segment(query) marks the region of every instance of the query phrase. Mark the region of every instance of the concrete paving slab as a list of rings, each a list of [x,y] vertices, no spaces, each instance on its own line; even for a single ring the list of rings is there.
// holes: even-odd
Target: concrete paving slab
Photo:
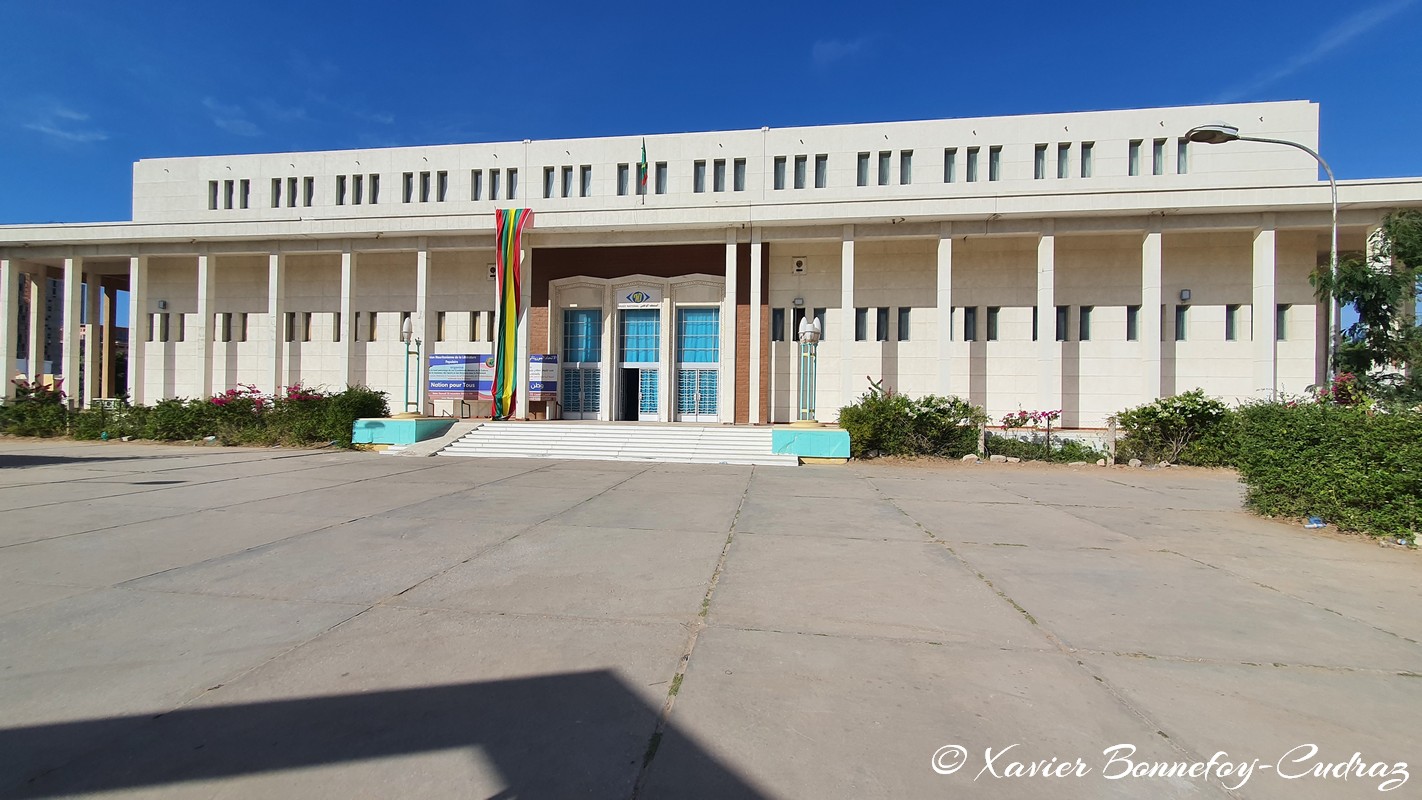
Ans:
[[[403,520],[439,520],[464,522],[514,531],[543,522],[602,492],[602,488],[570,487],[560,490],[508,486],[500,482],[488,487],[460,488],[452,484],[419,484],[412,488],[432,494],[444,493],[430,499],[397,506],[378,515]],[[407,484],[390,489],[403,495]]]
[[[719,580],[708,621],[718,626],[851,636],[883,637],[938,642],[988,641],[1018,648],[1046,648],[1049,641],[970,572],[940,544],[737,533]]]
[[[1171,739],[1195,752],[1207,755],[1223,750],[1236,760],[1260,758],[1262,765],[1240,792],[1244,797],[1266,800],[1330,800],[1417,795],[1416,755],[1422,732],[1416,709],[1422,708],[1422,678],[1386,673],[1200,663],[1087,655],[1085,662],[1146,715],[1160,722]],[[1389,777],[1352,774],[1348,777],[1317,777],[1307,773],[1317,765],[1346,763],[1356,752],[1367,765],[1383,763],[1392,778],[1393,765],[1408,761],[1412,774],[1405,783],[1382,794],[1378,789]],[[1285,774],[1304,777],[1280,778],[1281,767]]]
[[[931,473],[921,477],[866,477],[863,482],[877,488],[883,497],[894,499],[965,503],[1028,504],[1032,502],[1018,493],[981,481],[953,480]]]
[[[129,494],[109,498],[109,502],[120,504],[155,505],[193,509],[204,509],[252,504],[260,506],[266,501],[308,493],[314,493],[318,490],[349,485],[338,481],[315,479],[286,474],[235,478],[212,478],[205,475],[206,480],[200,483],[156,487],[150,486],[135,486]]]
[[[757,470],[750,485],[751,494],[766,498],[790,496],[873,500],[881,497],[878,491],[857,473],[842,466],[828,467],[805,466],[795,470],[773,469]]]
[[[327,522],[307,517],[275,515],[240,509],[216,509],[132,524],[106,530],[16,545],[0,551],[0,580],[26,579],[62,585],[107,586],[244,550],[325,526]]]
[[[1066,548],[1111,548],[1140,546],[1137,540],[1057,508],[1027,503],[973,503],[910,499],[900,499],[893,502],[907,514],[939,539],[952,543],[969,543]]]
[[[1093,768],[1101,766],[1103,748],[1118,742],[1137,742],[1142,756],[1179,757],[1178,752],[1060,653],[861,640],[714,628],[702,633],[673,712],[700,750],[675,744],[662,748],[650,769],[645,798],[712,799],[730,796],[717,781],[726,771],[742,776],[769,798],[854,798],[951,797],[996,798],[1225,798],[1225,793],[1202,782],[1160,781],[1147,786],[1101,779],[1099,769],[1084,778],[974,778],[984,765],[984,749],[1019,745],[1020,760],[1084,758]],[[941,776],[930,767],[935,751],[951,744],[967,748],[967,762],[959,772]]]
[[[129,786],[153,797],[353,797],[376,796],[541,797],[629,797],[686,636],[682,626],[503,617],[401,609],[374,609],[307,646],[207,694],[189,708],[154,720],[133,721],[107,751],[85,759],[83,770],[61,770],[41,777],[37,786],[50,794]]]
[[[113,503],[101,500],[62,503],[56,506],[44,506],[15,510],[3,513],[4,525],[0,527],[0,547],[117,527],[127,524],[186,514],[188,510],[152,505],[138,505]]]
[[[513,534],[507,530],[451,521],[417,521],[372,517],[339,524],[129,582],[130,587],[154,591],[324,602],[373,604],[415,586]]]
[[[122,715],[162,713],[320,633],[360,610],[353,607],[229,598],[164,595],[105,588],[0,617],[0,704],[6,729],[72,720],[99,721]],[[75,756],[113,735],[105,724],[99,722],[62,735],[63,753],[55,753],[56,741],[43,735],[9,737],[0,751],[0,796],[20,796],[14,789],[24,778],[59,765],[50,755]]]
[[[726,534],[615,529],[547,523],[510,539],[391,601],[401,606],[453,608],[471,611],[543,614],[661,622],[688,622],[697,616],[726,539]]]
[[[439,498],[449,498],[465,490],[457,485],[441,483],[413,483],[389,484],[374,479],[367,481],[337,483],[312,490],[265,499],[259,505],[260,510],[270,513],[321,516],[339,514],[351,519],[415,507]]]
[[[1422,671],[1422,649],[1418,645],[1173,554],[1154,552],[1051,550],[960,545],[957,550],[998,587],[1070,646],[1106,652],[1146,653],[1173,657],[1337,667]]]
[[[638,528],[652,530],[665,529],[724,533],[730,530],[741,504],[742,491],[733,487],[725,488],[721,492],[691,490],[683,484],[680,492],[674,493],[670,488],[655,490],[651,488],[639,489],[631,481],[595,496],[559,515],[556,520],[562,524],[576,526]]]
[[[35,607],[90,591],[90,587],[78,586],[63,586],[12,579],[0,582],[0,615]]]
[[[848,502],[826,502],[824,498],[795,496],[774,496],[756,493],[747,495],[737,520],[737,529],[742,531],[776,533],[788,535],[918,541],[926,540],[925,532],[899,509],[887,500],[854,499]]]

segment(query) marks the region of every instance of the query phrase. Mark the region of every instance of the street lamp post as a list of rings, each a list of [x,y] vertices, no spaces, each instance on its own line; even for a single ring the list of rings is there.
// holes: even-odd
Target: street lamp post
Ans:
[[[410,357],[414,356],[418,362],[420,354],[421,342],[420,338],[412,338],[413,330],[411,319],[407,317],[402,324],[401,340],[405,345],[404,414],[409,415],[413,413],[418,417],[418,411],[411,413],[410,386]],[[413,404],[418,406],[418,400]],[[412,350],[410,344],[414,345]]]
[[[799,397],[797,418],[793,426],[804,427],[819,427],[816,417],[817,371],[817,346],[822,337],[822,328],[818,317],[805,317],[800,324],[798,334],[800,345]]]
[[[1212,123],[1190,129],[1185,136],[1189,141],[1208,144],[1221,144],[1234,141],[1258,142],[1288,146],[1304,151],[1315,159],[1328,176],[1331,193],[1331,244],[1329,268],[1331,290],[1329,306],[1329,346],[1325,361],[1325,383],[1331,387],[1335,373],[1335,362],[1341,349],[1340,306],[1337,296],[1338,260],[1338,205],[1336,180],[1330,167],[1317,151],[1300,143],[1287,140],[1241,135],[1237,127],[1223,123]]]

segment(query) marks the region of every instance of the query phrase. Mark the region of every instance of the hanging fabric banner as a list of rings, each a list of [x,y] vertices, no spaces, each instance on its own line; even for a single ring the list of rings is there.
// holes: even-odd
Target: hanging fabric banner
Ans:
[[[533,218],[532,209],[496,209],[497,238],[496,243],[496,306],[498,310],[493,386],[492,417],[496,420],[510,419],[515,412],[517,376],[520,363],[517,345],[517,333],[521,312],[520,266],[522,234]]]

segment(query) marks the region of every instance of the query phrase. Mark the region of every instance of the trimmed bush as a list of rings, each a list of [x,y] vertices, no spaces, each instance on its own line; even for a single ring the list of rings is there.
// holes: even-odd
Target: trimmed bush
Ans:
[[[1165,398],[1117,413],[1115,419],[1123,436],[1117,443],[1117,460],[1137,458],[1149,463],[1161,461],[1209,466],[1226,465],[1232,461],[1234,426],[1228,423],[1232,411],[1221,401],[1205,396],[1202,390],[1196,389],[1185,393]]]
[[[871,383],[871,388],[855,404],[839,409],[839,423],[850,435],[852,457],[865,458],[880,455],[920,455],[959,457],[976,452],[978,429],[987,419],[982,409],[960,398],[931,395],[915,399]]]
[[[1290,517],[1318,516],[1342,529],[1413,540],[1422,526],[1422,413],[1410,409],[1381,414],[1361,406],[1347,406],[1324,403],[1262,403],[1241,407],[1236,465],[1247,487],[1246,504],[1253,510],[1264,515]]]

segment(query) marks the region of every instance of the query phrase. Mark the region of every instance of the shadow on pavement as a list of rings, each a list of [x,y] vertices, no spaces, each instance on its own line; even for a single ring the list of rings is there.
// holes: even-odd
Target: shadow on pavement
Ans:
[[[695,753],[696,775],[678,776],[679,796],[757,798],[765,796],[669,725],[657,746],[651,745],[658,714],[609,670],[516,679],[176,710],[165,714],[119,717],[0,729],[0,751],[19,773],[0,774],[0,797],[38,798],[169,785],[460,748],[477,748],[499,773],[505,787],[495,798],[630,797],[646,761],[659,749],[672,746]],[[447,796],[473,796],[474,787],[449,786]]]

